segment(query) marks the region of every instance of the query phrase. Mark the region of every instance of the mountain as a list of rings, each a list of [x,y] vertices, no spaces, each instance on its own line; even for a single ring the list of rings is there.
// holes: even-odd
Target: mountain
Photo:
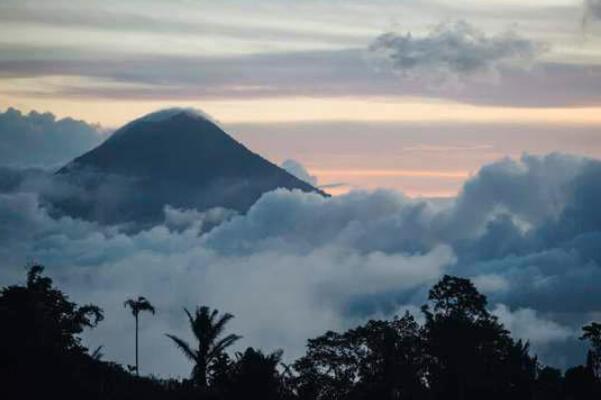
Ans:
[[[297,189],[308,192],[324,193],[254,153],[228,135],[208,117],[200,112],[187,109],[169,109],[150,114],[126,124],[99,146],[75,159],[59,170],[55,177],[71,188],[69,195],[52,201],[52,209],[56,212],[108,224],[129,222],[138,223],[150,223],[162,220],[164,205],[178,208],[204,210],[214,207],[222,207],[244,212],[264,193],[278,188]]]

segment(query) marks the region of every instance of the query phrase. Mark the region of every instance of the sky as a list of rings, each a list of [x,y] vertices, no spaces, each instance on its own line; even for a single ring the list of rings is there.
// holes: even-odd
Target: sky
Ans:
[[[83,338],[90,349],[102,345],[106,360],[132,363],[133,320],[122,305],[126,297],[144,295],[158,308],[156,316],[142,316],[140,336],[142,372],[186,377],[191,367],[164,336],[167,332],[190,338],[182,308],[205,304],[235,314],[231,330],[244,336],[236,350],[255,345],[267,351],[282,348],[287,362],[303,354],[306,339],[332,329],[341,331],[373,318],[391,318],[408,310],[418,318],[429,288],[446,273],[467,277],[490,299],[489,306],[515,337],[529,341],[542,362],[563,368],[583,362],[586,348],[578,338],[581,325],[601,317],[601,131],[601,0],[424,0],[82,1],[0,0],[0,287],[24,280],[24,265],[33,261],[47,265],[47,272],[75,301],[103,306],[107,320]],[[267,193],[243,215],[224,209],[184,210],[165,205],[163,221],[152,227],[108,226],[55,213],[47,200],[89,195],[84,188],[65,185],[52,174],[66,162],[105,140],[117,127],[148,112],[175,106],[199,108],[250,149],[336,196],[278,190]]]
[[[454,196],[465,180],[483,164],[504,157],[560,151],[597,156],[601,154],[601,144],[596,133],[601,123],[601,24],[599,0],[477,1],[406,0],[202,1],[59,1],[1,0],[0,5],[0,110],[14,107],[22,111],[51,112],[59,118],[72,117],[113,129],[145,113],[174,105],[200,108],[215,118],[232,135],[276,163],[291,159],[301,162],[323,184],[346,183],[331,190],[335,194],[354,189],[394,188],[412,196]]]

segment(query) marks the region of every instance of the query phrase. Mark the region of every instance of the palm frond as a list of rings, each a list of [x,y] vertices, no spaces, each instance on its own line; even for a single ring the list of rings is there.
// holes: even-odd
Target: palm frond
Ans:
[[[152,313],[153,314],[155,314],[155,309],[153,305],[144,297],[138,297],[137,301],[137,305],[138,311],[148,311]]]
[[[238,335],[231,334],[216,342],[213,346],[209,355],[209,359],[215,357],[222,353],[224,350],[232,345],[237,341],[243,337]]]
[[[214,325],[215,318],[218,316],[219,311],[216,309],[214,309],[211,313],[209,319],[211,325]],[[207,310],[208,312],[208,308],[207,306]]]
[[[92,359],[97,360],[101,360],[104,355],[102,352],[103,345],[100,345],[95,349],[91,355],[90,355]]]
[[[234,317],[231,313],[227,313],[223,315],[222,315],[214,325],[213,332],[214,330],[214,336],[217,337],[223,332],[225,325]]]
[[[184,308],[184,310],[189,320],[190,325],[193,326],[194,324],[195,319],[187,308]]]
[[[195,350],[186,342],[173,335],[167,335],[184,353],[187,357],[195,362],[195,365],[192,372],[192,377],[198,380],[200,385],[206,385],[206,380],[207,368],[219,355],[223,354],[224,350],[241,338],[241,336],[231,334],[220,339],[219,338],[224,331],[226,325],[234,316],[228,313],[220,316],[218,310],[214,309],[213,310],[206,306],[201,306],[196,308],[194,314],[184,307],[186,314],[192,331],[197,342],[197,346]]]
[[[181,339],[176,336],[168,334],[165,335],[172,340],[176,345],[184,354],[184,355],[192,361],[197,362],[198,360],[198,355],[195,353],[187,342]]]
[[[190,328],[197,340],[201,341],[203,336],[203,330],[201,326],[201,311],[198,307],[193,315],[188,309],[184,308],[184,310],[189,320]]]
[[[156,311],[153,305],[143,296],[140,296],[136,299],[128,299],[123,303],[125,308],[131,308],[133,316],[137,316],[140,312],[147,311],[151,312],[154,315]]]

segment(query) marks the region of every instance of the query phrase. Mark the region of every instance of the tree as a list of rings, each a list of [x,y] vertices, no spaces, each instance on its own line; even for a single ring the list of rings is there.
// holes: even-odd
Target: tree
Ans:
[[[599,395],[597,383],[593,371],[585,366],[578,366],[569,369],[565,372],[564,385],[564,398],[571,400],[579,400],[598,399]]]
[[[139,368],[138,345],[139,316],[140,313],[145,311],[150,313],[155,314],[155,307],[144,297],[140,296],[136,299],[129,299],[124,302],[124,306],[125,308],[129,307],[135,319],[135,370],[137,375],[139,375]]]
[[[299,375],[297,379],[298,392],[301,399],[415,399],[423,397],[426,390],[425,383],[425,358],[422,330],[412,316],[407,313],[401,318],[396,318],[391,321],[370,321],[366,324],[341,334],[334,332],[329,332],[317,338],[309,340],[307,354],[293,365]]]
[[[359,362],[360,356],[357,352],[357,348],[351,340],[348,334],[341,334],[333,331],[329,331],[316,338],[308,340],[306,355],[295,362],[292,367],[298,372],[297,384],[299,397],[303,399],[327,400],[335,400],[348,398],[354,390],[355,384],[359,378]]]
[[[0,290],[0,374],[2,378],[2,389],[4,393],[19,393],[21,398],[42,398],[41,395],[49,397],[57,393],[84,393],[90,388],[85,385],[83,376],[91,358],[82,344],[79,335],[87,328],[94,328],[103,318],[103,312],[99,307],[92,305],[80,306],[73,302],[62,292],[54,287],[51,279],[43,275],[44,267],[35,264],[27,272],[26,284],[5,287]]]
[[[601,378],[601,324],[596,322],[592,322],[582,328],[583,334],[580,338],[582,340],[587,340],[591,343],[591,348],[589,351],[587,359],[587,365],[596,378]]]
[[[60,352],[71,351],[78,351],[82,352],[86,350],[81,344],[78,334],[82,333],[85,328],[94,328],[103,318],[103,312],[99,307],[92,305],[79,306],[71,301],[59,290],[53,287],[53,283],[51,279],[42,275],[45,267],[38,265],[34,265],[28,270],[26,286],[11,286],[3,289],[0,293],[0,310],[2,314],[3,334],[14,334],[16,339],[31,346],[53,348]]]
[[[429,356],[428,378],[435,397],[460,400],[484,398],[497,399],[511,397],[515,399],[524,398],[531,398],[536,371],[536,359],[531,358],[528,353],[528,344],[513,341],[508,332],[486,308],[487,302],[486,297],[479,293],[470,280],[446,275],[429,292],[429,303],[421,308],[426,317],[425,332]]]
[[[534,398],[537,400],[561,400],[563,397],[563,378],[561,370],[549,367],[543,367],[538,373],[536,385],[536,389]]]
[[[236,354],[236,361],[230,365],[227,382],[222,387],[222,391],[228,399],[240,399],[244,398],[268,400],[277,400],[285,398],[288,394],[285,389],[282,377],[277,368],[281,361],[282,351],[277,351],[270,354],[265,354],[259,350],[249,347],[244,352]]]
[[[224,332],[226,324],[233,318],[232,314],[226,313],[220,316],[218,310],[211,310],[209,307],[203,306],[197,308],[194,314],[190,313],[186,308],[184,310],[188,318],[191,330],[197,342],[196,348],[176,336],[168,334],[167,335],[184,354],[189,359],[194,363],[194,365],[191,376],[196,385],[205,388],[208,384],[208,373],[214,362],[224,353],[225,349],[232,345],[242,337],[231,333],[223,338],[219,338]]]
[[[402,318],[395,317],[392,321],[370,321],[364,326],[354,329],[349,332],[356,346],[362,350],[359,366],[359,372],[360,380],[357,385],[358,398],[399,399],[414,399],[423,398],[426,391],[425,383],[426,379],[426,364],[425,343],[423,337],[423,330],[410,313],[406,312]]]

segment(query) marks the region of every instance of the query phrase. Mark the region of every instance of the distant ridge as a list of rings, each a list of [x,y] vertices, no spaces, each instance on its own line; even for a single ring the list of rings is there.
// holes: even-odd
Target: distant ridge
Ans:
[[[80,189],[78,195],[54,201],[54,209],[60,213],[108,224],[130,222],[151,223],[162,219],[164,205],[180,208],[203,210],[214,207],[222,207],[244,212],[264,193],[278,188],[293,189],[326,194],[249,150],[226,133],[204,113],[190,109],[168,109],[152,113],[128,123],[117,131],[102,144],[72,161],[59,170],[55,176]]]

